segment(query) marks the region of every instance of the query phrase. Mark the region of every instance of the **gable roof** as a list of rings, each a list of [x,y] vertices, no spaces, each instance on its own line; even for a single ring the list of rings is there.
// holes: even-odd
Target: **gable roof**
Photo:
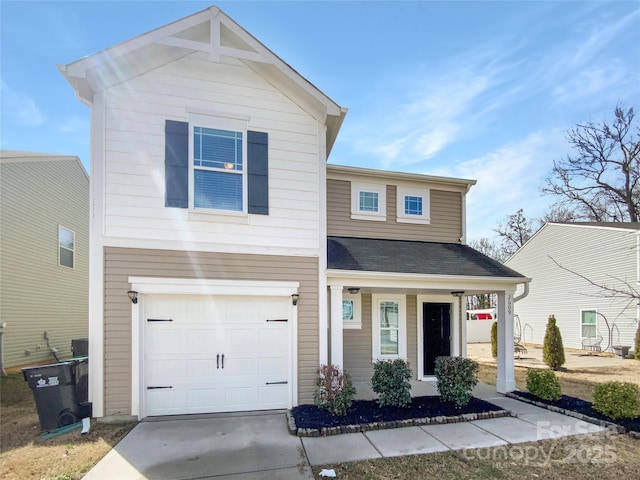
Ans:
[[[541,227],[517,250],[504,262],[508,265],[512,260],[518,256],[532,243],[548,229],[563,228],[570,228],[581,229],[587,233],[600,229],[612,230],[627,234],[634,231],[640,235],[640,222],[547,222]]]
[[[330,152],[348,109],[337,104],[218,8],[213,6],[204,10],[111,47],[58,68],[75,90],[77,97],[85,103],[92,105],[95,92],[125,82],[130,79],[197,52],[207,55],[211,62],[222,62],[226,56],[237,59],[266,79],[309,113],[327,124],[327,156]]]
[[[328,237],[328,269],[360,271],[433,275],[514,278],[526,280],[524,276],[470,247],[460,244],[395,240],[342,237]]]
[[[83,164],[77,156],[51,154],[45,153],[38,153],[22,151],[6,150],[0,150],[0,164],[21,163],[50,162],[48,161],[66,161],[74,163],[89,181],[89,176]]]

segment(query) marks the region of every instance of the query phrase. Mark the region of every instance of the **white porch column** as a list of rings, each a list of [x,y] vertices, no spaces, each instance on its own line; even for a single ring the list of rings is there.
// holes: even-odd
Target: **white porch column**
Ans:
[[[343,288],[342,285],[330,285],[330,291],[331,339],[331,364],[336,365],[338,368],[343,369],[343,320],[342,309],[343,297],[342,292]]]
[[[514,291],[504,291],[498,293],[497,313],[498,317],[498,328],[497,337],[498,337],[497,377],[496,390],[500,393],[505,393],[515,390],[514,367],[514,351],[513,328],[513,297]]]

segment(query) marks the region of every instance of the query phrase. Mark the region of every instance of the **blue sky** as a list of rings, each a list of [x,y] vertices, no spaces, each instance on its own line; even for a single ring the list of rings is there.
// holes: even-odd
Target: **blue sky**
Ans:
[[[217,6],[349,112],[329,161],[338,164],[477,179],[468,197],[468,239],[494,236],[492,230],[503,217],[523,207],[527,217],[541,216],[553,199],[538,192],[554,161],[569,153],[565,132],[576,123],[609,119],[617,102],[640,109],[640,1],[595,2],[569,1],[318,2],[216,2]],[[79,156],[89,170],[89,109],[78,100],[55,65],[65,64],[201,10],[215,3],[195,1],[0,1],[0,95],[1,99],[0,148]]]

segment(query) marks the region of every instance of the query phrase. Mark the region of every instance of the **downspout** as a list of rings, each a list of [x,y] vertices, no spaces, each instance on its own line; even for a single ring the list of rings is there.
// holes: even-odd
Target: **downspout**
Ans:
[[[523,293],[514,298],[514,303],[518,302],[518,301],[523,299],[528,296],[529,292],[529,282],[525,282],[527,283],[524,283],[524,289]]]

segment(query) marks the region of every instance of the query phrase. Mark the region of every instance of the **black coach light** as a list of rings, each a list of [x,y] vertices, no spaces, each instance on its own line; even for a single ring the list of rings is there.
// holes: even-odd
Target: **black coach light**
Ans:
[[[138,297],[137,299],[138,293],[138,292],[131,290],[127,292],[129,298],[133,304],[137,304],[138,302]]]
[[[291,295],[293,305],[296,306],[297,306],[300,295],[296,293]]]

